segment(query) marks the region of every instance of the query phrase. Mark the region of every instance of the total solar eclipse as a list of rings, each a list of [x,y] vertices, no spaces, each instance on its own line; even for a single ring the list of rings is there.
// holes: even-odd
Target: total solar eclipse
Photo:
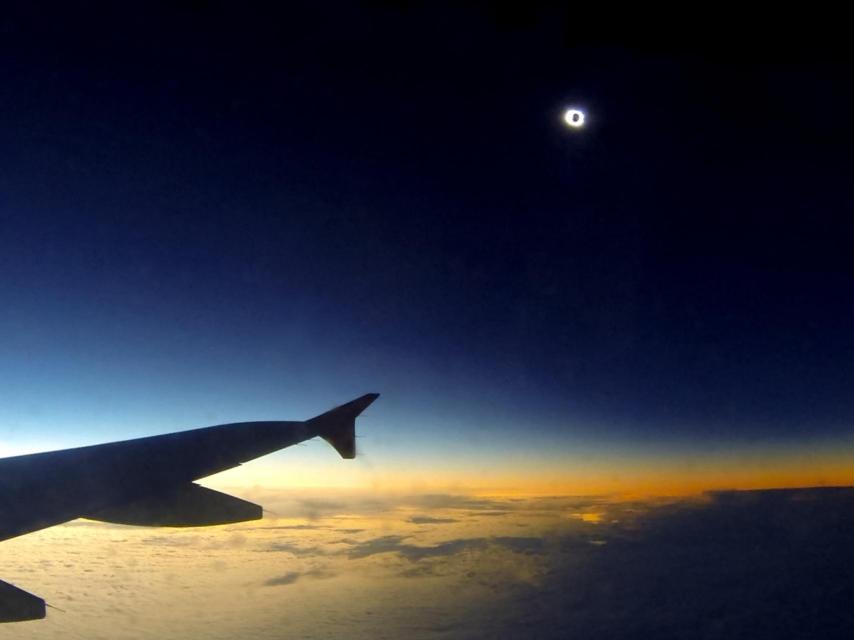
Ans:
[[[586,117],[584,112],[579,109],[573,108],[569,108],[564,111],[563,119],[567,126],[574,128],[581,128],[584,126]]]

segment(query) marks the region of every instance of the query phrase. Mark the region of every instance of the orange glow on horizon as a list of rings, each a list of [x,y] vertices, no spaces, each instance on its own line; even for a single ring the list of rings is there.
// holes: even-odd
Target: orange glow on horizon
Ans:
[[[538,464],[533,460],[516,460],[485,465],[453,461],[440,465],[410,459],[404,464],[380,464],[379,460],[345,462],[332,455],[311,460],[302,460],[297,457],[263,459],[210,478],[204,482],[214,487],[317,488],[353,489],[397,493],[448,493],[505,496],[589,495],[637,496],[689,496],[717,490],[747,490],[815,486],[854,486],[854,458],[847,447],[764,453],[759,452],[678,456],[615,456],[593,460],[570,458]]]

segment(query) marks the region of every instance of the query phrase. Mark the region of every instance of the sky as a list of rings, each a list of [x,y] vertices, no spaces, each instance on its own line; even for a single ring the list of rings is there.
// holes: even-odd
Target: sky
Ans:
[[[705,490],[848,483],[852,441],[850,258],[852,98],[846,68],[831,43],[814,50],[777,40],[753,52],[742,37],[723,44],[684,36],[667,40],[577,27],[572,13],[555,9],[510,10],[498,5],[457,9],[433,4],[334,4],[334,11],[298,6],[277,13],[204,3],[164,9],[3,17],[0,177],[0,389],[0,450],[7,454],[61,448],[240,420],[307,418],[368,391],[383,395],[359,423],[363,459],[347,467],[319,442],[275,456],[229,481],[248,486],[271,483],[543,494],[601,492],[684,494]],[[586,110],[587,126],[570,131],[560,118],[568,105]]]
[[[805,14],[688,16],[595,15],[572,5],[408,2],[291,3],[277,9],[208,2],[9,10],[0,21],[0,458],[240,421],[306,419],[369,392],[382,394],[357,421],[357,458],[347,461],[317,439],[205,479],[203,485],[264,505],[262,521],[204,528],[154,529],[77,520],[0,544],[0,578],[49,602],[48,619],[0,626],[0,638],[568,638],[850,638],[852,493],[854,482],[854,306],[851,296],[853,90],[847,32]],[[567,107],[585,110],[585,127],[571,130],[561,118]]]

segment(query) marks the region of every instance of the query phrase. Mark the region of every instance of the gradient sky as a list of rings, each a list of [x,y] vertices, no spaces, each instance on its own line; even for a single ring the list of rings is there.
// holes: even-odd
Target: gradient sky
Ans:
[[[567,13],[461,10],[415,4],[290,9],[275,15],[214,5],[122,15],[7,16],[0,21],[0,149],[0,452],[8,454],[101,442],[231,421],[306,418],[368,391],[383,395],[359,422],[363,458],[348,466],[321,442],[293,449],[221,480],[225,484],[446,487],[503,492],[579,493],[601,491],[684,493],[708,488],[852,483],[854,308],[851,284],[852,140],[850,70],[826,49],[773,48],[748,56],[744,44],[609,38],[576,27]],[[588,110],[589,127],[570,132],[559,119],[568,104]]]

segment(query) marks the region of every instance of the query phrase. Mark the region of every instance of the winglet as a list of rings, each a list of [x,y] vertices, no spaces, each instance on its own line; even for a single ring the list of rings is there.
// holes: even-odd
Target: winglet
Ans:
[[[355,418],[380,396],[376,393],[370,393],[333,409],[307,421],[308,425],[319,435],[337,450],[341,457],[347,459],[355,458],[356,453],[355,444]]]

